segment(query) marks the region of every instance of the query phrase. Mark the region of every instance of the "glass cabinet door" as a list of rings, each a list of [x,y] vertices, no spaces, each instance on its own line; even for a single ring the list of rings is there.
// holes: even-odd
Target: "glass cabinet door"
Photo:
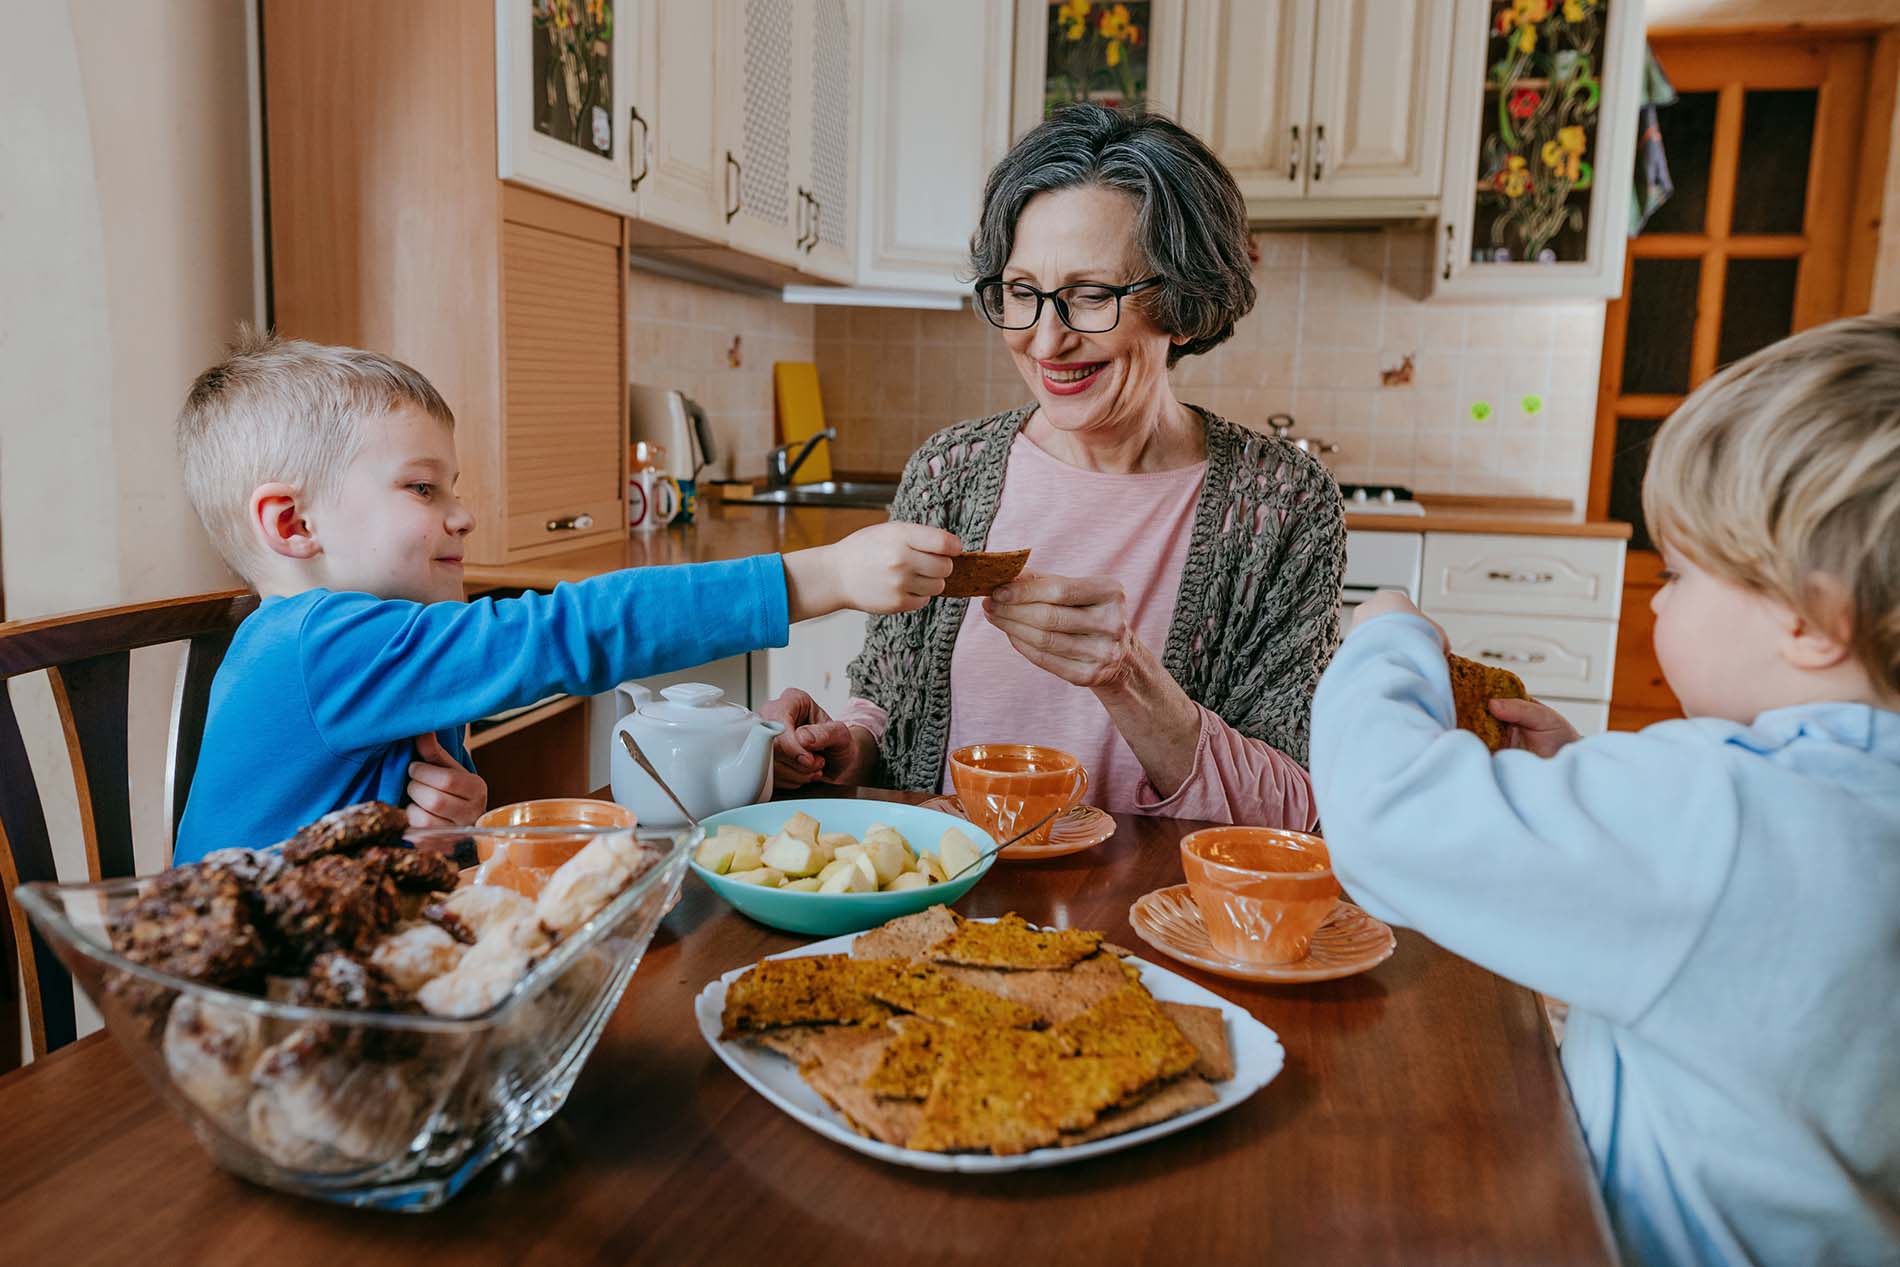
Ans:
[[[1174,118],[1181,103],[1181,40],[1185,0],[1017,0],[1013,136],[1020,136],[1061,105],[1084,101],[1116,107],[1143,103]]]
[[[1641,6],[1638,0],[1460,0],[1454,39],[1452,95],[1436,289],[1440,294],[1614,295],[1621,284],[1641,68]]]
[[[497,0],[498,122],[498,164],[500,177],[623,214],[632,214],[647,161],[648,119],[642,116],[634,90],[635,62],[631,54],[639,0]]]

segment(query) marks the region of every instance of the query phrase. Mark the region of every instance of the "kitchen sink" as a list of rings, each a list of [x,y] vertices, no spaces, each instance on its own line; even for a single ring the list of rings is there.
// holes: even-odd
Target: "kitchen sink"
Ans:
[[[895,482],[877,481],[824,481],[756,491],[749,496],[739,497],[728,496],[725,501],[735,504],[785,506],[830,506],[881,509],[887,508],[894,498],[898,486]]]

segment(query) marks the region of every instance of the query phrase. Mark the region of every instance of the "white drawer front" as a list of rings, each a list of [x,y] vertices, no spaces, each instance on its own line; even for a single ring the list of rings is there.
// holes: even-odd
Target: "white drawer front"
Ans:
[[[1521,678],[1532,695],[1605,702],[1610,696],[1616,627],[1610,623],[1546,617],[1508,617],[1441,612],[1433,616],[1446,631],[1454,653],[1512,671]]]
[[[1608,730],[1609,714],[1609,704],[1601,702],[1586,702],[1550,697],[1541,701],[1560,714],[1585,737],[1603,733]]]
[[[1616,540],[1444,533],[1426,533],[1420,607],[1433,615],[1440,611],[1529,613],[1615,620],[1619,613],[1624,544]]]

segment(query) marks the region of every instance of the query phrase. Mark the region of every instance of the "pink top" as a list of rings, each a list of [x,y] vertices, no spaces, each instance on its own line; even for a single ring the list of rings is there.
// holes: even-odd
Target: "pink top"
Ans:
[[[1306,829],[1316,820],[1309,779],[1302,765],[1262,741],[1246,737],[1197,703],[1201,721],[1193,773],[1171,797],[1161,798],[1092,691],[1065,682],[1024,659],[984,616],[980,601],[971,601],[958,634],[951,665],[952,711],[941,790],[951,792],[947,752],[977,742],[1035,742],[1068,751],[1081,759],[1091,778],[1087,801],[1112,811]],[[1123,584],[1134,634],[1159,657],[1165,648],[1205,472],[1205,464],[1156,473],[1102,475],[1060,462],[1019,432],[1010,453],[1002,496],[984,549],[1032,548],[1031,571],[1064,576],[1114,576]],[[881,738],[888,718],[875,703],[855,697],[840,718]]]

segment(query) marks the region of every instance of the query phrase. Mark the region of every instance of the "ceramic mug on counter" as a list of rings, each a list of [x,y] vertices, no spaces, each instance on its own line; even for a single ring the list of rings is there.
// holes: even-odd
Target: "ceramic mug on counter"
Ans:
[[[674,478],[652,466],[630,473],[628,491],[628,520],[630,528],[637,531],[650,531],[665,527],[680,514],[682,506],[681,488]]]
[[[1054,811],[1065,811],[1079,803],[1089,787],[1087,772],[1075,756],[1053,748],[1034,744],[977,744],[960,748],[950,755],[951,778],[966,816],[998,840],[1007,840],[1023,827]],[[1042,826],[1016,843],[1033,846],[1047,843],[1053,822]]]

